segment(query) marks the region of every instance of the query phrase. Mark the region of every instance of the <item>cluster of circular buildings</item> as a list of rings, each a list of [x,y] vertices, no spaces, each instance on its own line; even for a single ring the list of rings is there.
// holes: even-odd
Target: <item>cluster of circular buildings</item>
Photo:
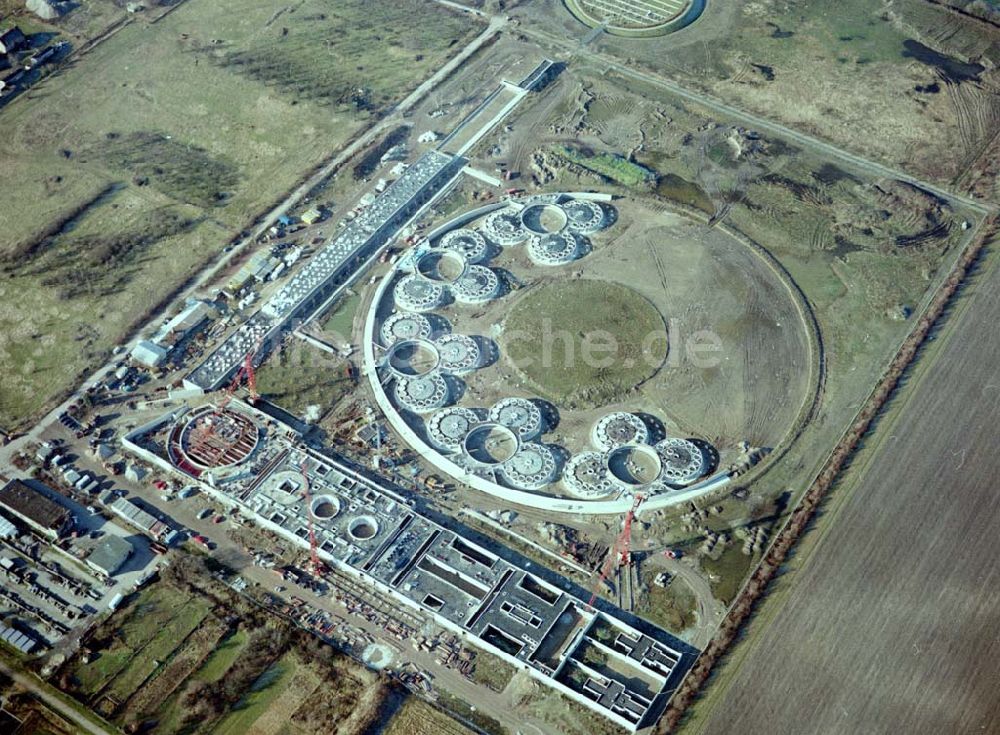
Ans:
[[[708,470],[708,461],[700,447],[690,440],[681,438],[664,438],[654,442],[650,430],[640,416],[625,412],[613,412],[602,417],[595,425],[591,433],[592,451],[586,451],[573,456],[563,470],[562,481],[566,490],[575,496],[586,499],[599,499],[619,490],[641,491],[646,494],[668,491],[674,487],[691,484]]]
[[[506,397],[487,407],[455,405],[464,392],[462,377],[489,364],[497,347],[487,339],[452,332],[448,323],[437,311],[449,305],[482,305],[506,293],[500,274],[489,266],[490,260],[504,249],[523,246],[530,261],[541,268],[568,264],[589,252],[589,237],[612,224],[616,215],[611,208],[591,199],[563,194],[550,194],[521,199],[470,213],[441,228],[398,262],[383,282],[373,302],[366,327],[365,369],[378,401],[395,428],[439,468],[478,487],[493,486],[537,493],[560,482],[566,495],[589,501],[625,491],[651,493],[687,485],[705,473],[708,463],[697,446],[686,439],[661,438],[653,444],[650,432],[638,415],[612,413],[597,422],[591,439],[594,449],[570,457],[562,448],[542,443],[539,438],[550,427],[540,403],[523,397]],[[478,227],[462,226],[478,219]]]

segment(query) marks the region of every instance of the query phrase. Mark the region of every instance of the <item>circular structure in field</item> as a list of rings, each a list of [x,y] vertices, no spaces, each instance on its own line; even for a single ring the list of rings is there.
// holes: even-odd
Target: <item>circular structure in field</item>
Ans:
[[[503,246],[515,245],[525,240],[530,233],[522,226],[521,218],[517,212],[504,208],[489,215],[485,218],[482,229],[488,238]]]
[[[601,452],[583,452],[572,457],[564,469],[562,478],[564,487],[574,496],[589,500],[593,500],[605,497],[614,492],[617,488],[610,475],[606,458]]]
[[[541,411],[536,404],[527,399],[518,397],[502,399],[490,409],[489,417],[491,421],[516,432],[520,439],[525,440],[533,438],[539,434],[542,428],[542,416]]]
[[[625,486],[645,486],[655,482],[660,478],[662,470],[662,462],[656,449],[647,445],[638,444],[619,447],[608,453],[607,458],[608,469],[610,474],[616,481]]]
[[[656,450],[660,458],[664,478],[668,481],[679,484],[686,484],[695,480],[705,471],[707,463],[704,454],[698,446],[689,440],[677,438],[668,438],[656,444]]]
[[[309,509],[314,519],[321,521],[327,520],[338,515],[341,509],[340,502],[336,497],[329,495],[323,495],[313,498]]]
[[[536,235],[554,234],[562,231],[567,226],[568,218],[564,208],[555,204],[541,203],[527,206],[520,212],[520,220],[523,228]]]
[[[453,406],[441,410],[432,415],[427,422],[428,435],[434,443],[448,451],[455,451],[461,448],[467,434],[477,425],[481,422],[477,414],[468,408]]]
[[[475,340],[467,335],[451,333],[438,338],[434,345],[439,357],[439,365],[450,374],[459,375],[473,370],[478,366],[480,359],[480,349]]]
[[[172,463],[181,470],[197,476],[207,470],[231,467],[243,462],[257,449],[261,436],[261,430],[250,417],[241,412],[230,409],[217,410],[214,406],[205,406],[191,412],[182,423],[175,425],[167,438],[168,454]]]
[[[537,235],[533,235],[530,239],[527,247],[529,255],[534,262],[540,265],[551,266],[563,265],[576,259],[579,249],[577,240],[573,233],[566,231]]]
[[[502,351],[535,390],[557,405],[602,406],[619,400],[658,371],[666,358],[667,342],[665,322],[658,310],[644,297],[630,288],[617,283],[587,279],[572,282],[556,281],[536,287],[515,304],[505,322],[500,339]]]
[[[589,235],[601,230],[605,223],[605,213],[601,206],[595,202],[584,200],[574,200],[563,205],[562,209],[565,214],[568,223],[578,234]]]
[[[468,263],[480,263],[488,253],[488,245],[482,234],[475,230],[462,228],[450,231],[441,237],[437,244],[439,248],[456,252],[462,255]]]
[[[381,336],[384,344],[389,345],[400,340],[427,339],[432,331],[431,325],[428,319],[421,314],[405,312],[397,312],[386,319],[381,328]]]
[[[426,278],[435,281],[446,283],[453,283],[464,275],[467,267],[467,262],[462,254],[454,250],[444,250],[432,249],[423,254],[417,262],[417,271]]]
[[[396,303],[400,309],[416,312],[427,312],[433,310],[442,304],[445,292],[444,288],[440,283],[432,281],[417,275],[412,274],[403,278],[397,283],[394,294]]]
[[[614,35],[639,38],[663,35],[684,27],[699,17],[704,8],[706,0],[563,0],[571,15],[592,28],[600,28]]]
[[[402,378],[411,378],[427,375],[437,369],[443,359],[436,344],[427,340],[419,339],[408,339],[399,341],[391,345],[386,354],[386,362],[393,373]]]
[[[537,490],[546,486],[554,479],[557,467],[556,462],[551,449],[544,445],[536,443],[526,443],[501,467],[501,474],[508,483],[516,487],[527,490]]]
[[[365,325],[363,368],[375,401],[398,435],[441,473],[470,488],[495,497],[502,505],[576,514],[625,513],[641,495],[645,512],[683,503],[727,484],[729,472],[706,476],[713,468],[733,465],[741,440],[756,446],[775,446],[805,408],[805,385],[812,377],[810,340],[793,289],[763,256],[731,233],[673,216],[661,217],[640,202],[623,199],[616,205],[594,195],[552,193],[513,198],[462,214],[429,232],[426,242],[396,260],[373,296]],[[635,209],[643,214],[617,235],[604,234]],[[717,436],[721,450],[695,437]],[[572,271],[547,267],[571,262]],[[668,349],[676,350],[678,359],[667,361]]]
[[[614,412],[603,417],[595,424],[592,437],[593,444],[602,450],[608,451],[614,448],[629,444],[646,444],[649,439],[649,431],[642,419],[634,414],[623,412]]]
[[[460,278],[451,284],[451,292],[457,302],[467,304],[480,304],[493,299],[498,295],[500,288],[499,280],[494,271],[487,267],[473,264],[468,267]]]
[[[448,386],[442,375],[437,372],[414,378],[401,378],[396,380],[395,397],[401,406],[416,413],[425,413],[441,408],[447,403],[449,395]]]
[[[366,541],[371,539],[377,535],[379,528],[378,523],[374,517],[365,515],[353,518],[349,523],[347,527],[347,532],[352,539],[359,541]]]
[[[466,436],[463,443],[463,447],[466,457],[475,465],[486,467],[495,467],[501,465],[511,459],[517,452],[520,446],[519,440],[515,432],[503,425],[492,423],[477,425]]]

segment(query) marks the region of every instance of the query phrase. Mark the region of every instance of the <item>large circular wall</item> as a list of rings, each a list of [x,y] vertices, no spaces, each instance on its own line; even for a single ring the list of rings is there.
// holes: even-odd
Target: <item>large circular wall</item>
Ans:
[[[509,291],[491,262],[498,253],[522,252],[532,268],[558,272],[591,252],[590,238],[617,220],[617,213],[607,204],[577,195],[554,194],[523,198],[481,209],[479,216],[463,215],[456,220],[461,226],[443,225],[399,259],[378,288],[366,321],[364,370],[380,407],[403,438],[437,467],[460,482],[510,502],[553,511],[584,513],[619,513],[631,507],[635,494],[644,495],[646,509],[684,501],[727,481],[723,474],[698,483],[710,466],[698,446],[683,437],[663,437],[662,429],[653,431],[639,414],[615,410],[599,418],[580,439],[586,446],[576,453],[543,442],[542,437],[559,423],[559,406],[518,394],[483,402],[469,385],[480,385],[479,371],[490,369],[496,349],[491,338],[464,333],[458,328],[477,305],[497,303]],[[423,351],[426,358],[413,365],[408,357]],[[504,277],[519,287],[519,274]]]

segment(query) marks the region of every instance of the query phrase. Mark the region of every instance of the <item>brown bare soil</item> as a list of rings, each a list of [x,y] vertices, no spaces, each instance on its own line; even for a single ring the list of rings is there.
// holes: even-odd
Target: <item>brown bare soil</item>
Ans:
[[[1000,593],[995,546],[1000,514],[994,487],[999,466],[992,427],[1000,404],[1000,387],[991,380],[1000,352],[1000,336],[993,326],[1000,317],[1000,270],[993,255],[947,334],[929,348],[937,354],[910,376],[910,394],[903,393],[833,495],[817,527],[790,566],[799,570],[781,577],[775,600],[761,607],[757,631],[752,624],[745,650],[736,649],[740,667],[730,678],[689,725],[692,732],[850,732],[889,733],[997,732],[1000,727],[1000,704],[992,684],[1000,675],[1000,642],[994,634],[1000,624]]]

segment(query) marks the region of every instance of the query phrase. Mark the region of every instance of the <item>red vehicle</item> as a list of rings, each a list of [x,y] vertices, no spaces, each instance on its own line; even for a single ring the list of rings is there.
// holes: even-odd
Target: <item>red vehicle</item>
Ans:
[[[203,546],[208,547],[208,539],[201,535],[196,534],[191,537],[193,541]]]
[[[213,523],[216,524],[222,523],[225,519],[224,515],[218,514],[220,515],[216,515],[213,519]]]

